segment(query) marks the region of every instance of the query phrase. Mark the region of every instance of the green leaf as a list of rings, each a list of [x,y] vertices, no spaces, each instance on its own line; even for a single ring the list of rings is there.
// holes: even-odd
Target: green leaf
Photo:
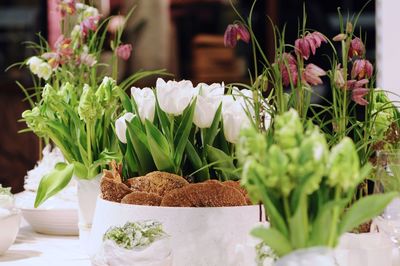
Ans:
[[[206,133],[204,139],[203,147],[205,147],[207,145],[213,146],[214,141],[219,131],[219,126],[221,119],[222,105],[221,103],[217,110],[210,128],[206,129]]]
[[[161,127],[162,132],[164,133],[167,139],[172,139],[171,133],[170,130],[170,123],[171,125],[168,115],[163,111],[162,111],[159,105],[158,99],[156,97],[156,103],[155,108],[156,112],[156,116],[158,119],[159,124]]]
[[[285,222],[284,218],[282,217],[283,213],[283,209],[279,210],[277,204],[272,199],[269,194],[266,187],[263,185],[262,180],[263,177],[261,177],[257,175],[255,179],[254,177],[255,184],[259,189],[260,187],[260,192],[262,200],[265,210],[268,215],[270,223],[271,223],[271,227],[273,227],[280,231],[284,236],[288,237],[289,235],[288,229]]]
[[[143,175],[150,172],[155,170],[154,162],[148,147],[149,147],[148,143],[147,138],[142,139],[147,135],[134,125],[132,120],[131,123],[127,123],[128,140],[132,144],[132,148],[135,150],[135,154],[137,157],[137,163],[139,174]]]
[[[188,142],[189,135],[191,131],[191,129],[193,125],[193,119],[196,102],[196,100],[194,100],[188,109],[184,110],[183,117],[179,125],[176,133],[174,137],[175,152],[174,157],[175,166],[180,167],[184,151],[185,151],[186,145]]]
[[[291,234],[291,239],[292,246],[296,249],[305,248],[307,245],[309,231],[308,224],[308,216],[307,195],[303,192],[300,197],[298,203],[297,208],[294,213],[289,219],[288,223]]]
[[[148,143],[149,145],[149,149],[153,159],[156,166],[159,171],[175,172],[175,166],[173,160],[173,156],[171,155],[171,151],[167,140],[164,136],[150,121],[146,120],[145,123],[146,130]]]
[[[293,249],[290,243],[286,237],[280,232],[274,228],[256,227],[258,228],[254,228],[251,232],[251,236],[252,235],[263,240],[278,256],[281,257],[291,252]]]
[[[40,182],[35,200],[34,207],[36,208],[49,198],[57,193],[67,186],[71,179],[74,172],[74,165],[72,164],[58,163],[53,171],[42,178]]]
[[[209,163],[215,163],[216,167],[216,168],[223,169],[236,169],[236,166],[234,165],[233,158],[221,150],[209,145],[206,146],[207,158]],[[226,179],[229,180],[237,180],[238,176],[226,171],[221,171],[222,176]]]
[[[116,91],[120,99],[124,109],[128,112],[132,112],[133,111],[131,103],[130,98],[128,95],[124,90],[117,86]]]
[[[87,179],[88,175],[88,168],[83,164],[79,162],[75,161],[71,163],[74,165],[74,174],[79,178],[83,179]]]
[[[363,223],[368,221],[373,218],[381,214],[381,213],[385,208],[395,197],[399,196],[399,192],[390,192],[390,193],[370,195],[360,199],[351,206],[344,215],[339,226],[339,235],[340,235],[353,229]]]
[[[327,246],[329,241],[329,235],[327,232],[327,226],[332,223],[332,218],[333,208],[339,203],[334,202],[330,202],[326,204],[319,207],[318,211],[318,215],[314,221],[312,225],[312,228],[309,242],[309,246]]]
[[[203,163],[200,157],[190,141],[188,141],[186,147],[186,153],[190,162],[192,166],[196,171],[203,167]],[[196,177],[196,181],[199,182],[205,181],[211,178],[210,177],[210,176],[208,167],[205,168],[195,173],[194,176]]]

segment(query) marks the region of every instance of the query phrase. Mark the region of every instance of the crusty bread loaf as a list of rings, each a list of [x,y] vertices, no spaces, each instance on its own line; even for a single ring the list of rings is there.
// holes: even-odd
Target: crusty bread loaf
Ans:
[[[126,182],[130,188],[134,191],[154,193],[162,197],[168,192],[175,189],[180,188],[189,184],[183,177],[174,174],[163,172],[156,171],[146,174],[148,175],[128,179]]]
[[[239,190],[245,198],[246,200],[247,205],[252,205],[252,203],[249,197],[246,189],[241,186],[239,181],[227,180],[229,181],[224,181],[222,184],[224,185],[233,187]]]
[[[116,202],[121,202],[121,199],[126,195],[132,192],[132,190],[127,186],[123,183],[119,183],[113,179],[109,178],[109,173],[104,173],[100,183],[101,192],[102,196],[103,199]]]
[[[160,206],[162,199],[163,198],[154,193],[140,192],[134,191],[122,198],[121,203],[128,204],[141,205],[156,206]]]
[[[160,206],[181,207],[213,207],[236,206],[242,206],[246,205],[246,199],[239,190],[233,187],[224,185],[220,182],[216,181],[209,181],[201,183],[190,184],[181,188],[173,190],[168,193],[164,196]]]

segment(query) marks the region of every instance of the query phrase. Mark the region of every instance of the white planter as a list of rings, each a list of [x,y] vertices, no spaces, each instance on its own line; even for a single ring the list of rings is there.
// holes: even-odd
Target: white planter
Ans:
[[[328,248],[322,247],[314,247],[305,249],[297,250],[279,259],[273,266],[338,266],[332,250]]]
[[[358,234],[346,233],[341,237],[339,245],[336,251],[336,255],[347,259],[342,259],[339,265],[342,266],[374,266],[378,265],[383,266],[392,266],[392,259],[393,245],[388,237],[381,233],[366,233]]]
[[[91,249],[89,255],[92,256],[98,252],[101,246],[104,233],[112,226],[122,226],[128,221],[132,222],[146,220],[155,220],[162,223],[165,232],[171,236],[171,245],[173,262],[172,266],[250,266],[238,264],[237,258],[244,254],[238,254],[238,247],[248,244],[250,230],[259,222],[259,217],[264,217],[263,208],[257,205],[251,206],[209,208],[165,207],[142,206],[116,203],[104,200],[99,197],[97,203],[96,211],[90,238],[90,245]]]

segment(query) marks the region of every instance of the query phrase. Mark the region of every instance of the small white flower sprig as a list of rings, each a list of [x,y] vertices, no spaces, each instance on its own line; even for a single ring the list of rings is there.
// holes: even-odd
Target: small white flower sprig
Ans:
[[[131,176],[138,174],[142,175],[155,170],[165,171],[187,176],[193,176],[197,182],[213,178],[224,180],[238,178],[235,156],[235,147],[241,130],[253,124],[255,114],[253,102],[253,92],[245,89],[241,90],[235,87],[230,89],[231,94],[225,94],[225,85],[217,83],[209,85],[201,83],[194,87],[191,81],[165,81],[159,77],[157,81],[155,90],[148,88],[131,88],[132,99],[125,95],[124,106],[127,112],[116,121],[116,133],[125,150],[123,162],[124,168],[124,175]]]

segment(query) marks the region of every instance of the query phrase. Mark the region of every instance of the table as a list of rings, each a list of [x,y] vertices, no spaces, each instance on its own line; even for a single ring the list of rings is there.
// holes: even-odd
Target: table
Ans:
[[[91,264],[89,258],[81,247],[77,236],[52,236],[35,233],[30,226],[23,222],[18,235],[16,241],[4,255],[0,256],[0,266],[82,266],[90,266]]]
[[[0,256],[0,266],[91,266],[91,263],[83,248],[81,248],[79,240],[77,236],[52,236],[35,233],[29,225],[24,220],[16,241],[4,255]],[[399,250],[396,248],[393,249],[392,266],[400,266],[400,261]],[[376,264],[369,261],[364,255],[359,257],[365,257],[366,261],[359,265],[370,266],[376,266]],[[383,266],[388,266],[390,265],[380,265]]]

